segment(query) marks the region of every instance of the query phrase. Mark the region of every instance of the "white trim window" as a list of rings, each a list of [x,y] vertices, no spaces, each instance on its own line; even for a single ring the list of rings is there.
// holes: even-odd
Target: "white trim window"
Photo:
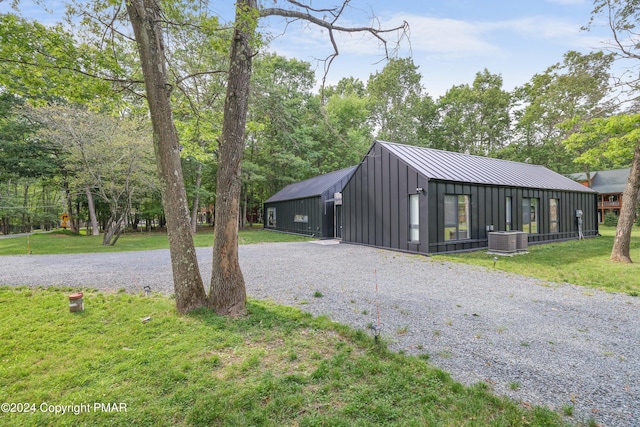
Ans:
[[[420,239],[420,226],[419,221],[420,217],[419,202],[419,194],[409,194],[409,240],[413,242],[418,242]]]
[[[267,221],[266,226],[269,228],[275,228],[276,226],[276,208],[274,207],[269,207],[267,210]]]
[[[470,204],[469,202],[470,196],[466,195],[444,195],[444,217],[445,221],[444,238],[445,241],[454,240],[462,240],[470,238],[469,215]]]
[[[550,213],[549,219],[550,233],[559,233],[559,200],[555,198],[551,198],[549,201],[549,215]]]
[[[506,226],[505,231],[511,231],[512,229],[512,197],[507,195],[506,200],[506,206],[505,210],[506,218]]]
[[[539,232],[538,213],[538,209],[539,203],[537,198],[523,198],[522,201],[522,231],[526,232],[530,234],[536,234]]]

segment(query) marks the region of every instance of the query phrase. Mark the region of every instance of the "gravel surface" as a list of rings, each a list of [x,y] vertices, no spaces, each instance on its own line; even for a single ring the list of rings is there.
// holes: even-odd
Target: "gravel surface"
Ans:
[[[483,381],[491,385],[493,390],[525,404],[545,405],[560,412],[573,406],[573,422],[593,419],[605,427],[640,427],[640,298],[602,292],[567,284],[551,283],[490,269],[437,261],[426,257],[326,241],[322,242],[257,244],[240,246],[241,263],[249,296],[298,307],[315,315],[324,314],[339,322],[364,330],[377,323],[378,301],[383,335],[393,349],[412,354],[429,353],[431,363],[451,373],[453,378],[465,384]],[[172,282],[168,250],[129,253],[0,257],[0,284],[21,285],[60,285],[140,292],[146,284],[157,292],[172,293]],[[198,248],[203,279],[209,283],[211,248]]]

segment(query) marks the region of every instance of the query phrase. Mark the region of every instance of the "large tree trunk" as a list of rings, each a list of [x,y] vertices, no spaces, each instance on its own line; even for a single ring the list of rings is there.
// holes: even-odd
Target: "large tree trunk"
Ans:
[[[631,231],[635,221],[636,209],[638,202],[638,196],[640,188],[640,142],[635,148],[633,160],[629,176],[622,197],[622,206],[618,223],[613,247],[610,259],[614,261],[626,263],[631,263],[630,252]]]
[[[99,227],[95,209],[95,204],[92,193],[89,187],[85,187],[85,193],[87,197],[87,201],[92,231],[92,235],[95,236],[99,235]]]
[[[252,54],[251,44],[255,29],[257,14],[256,0],[236,0],[236,24],[231,47],[229,76],[224,108],[224,117],[219,152],[219,166],[216,185],[215,227],[214,236],[213,261],[209,304],[218,314],[236,316],[246,313],[246,289],[238,258],[238,228],[241,180],[241,164],[243,152],[252,61]]]
[[[206,294],[197,261],[194,243],[190,231],[189,211],[179,154],[179,142],[177,132],[174,125],[170,103],[170,87],[167,78],[163,36],[160,24],[166,19],[160,14],[159,3],[152,0],[127,0],[126,5],[138,47],[145,83],[146,93],[153,129],[153,139],[162,197],[167,224],[177,311],[183,313],[206,305]]]

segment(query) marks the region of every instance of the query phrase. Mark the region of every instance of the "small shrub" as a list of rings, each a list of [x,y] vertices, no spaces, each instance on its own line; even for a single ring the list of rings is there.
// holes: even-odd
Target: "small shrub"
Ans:
[[[316,290],[313,295],[315,298],[319,298],[323,297],[323,295],[320,291]]]
[[[610,212],[605,215],[604,220],[604,225],[606,226],[610,226],[614,227],[617,226],[618,222],[618,216],[614,213]]]
[[[562,407],[562,409],[565,415],[569,416],[573,416],[574,409],[573,405],[571,405],[567,404]]]

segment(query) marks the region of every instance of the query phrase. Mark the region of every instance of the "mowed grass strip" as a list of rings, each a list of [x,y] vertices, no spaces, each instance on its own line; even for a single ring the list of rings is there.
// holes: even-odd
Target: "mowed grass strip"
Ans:
[[[564,425],[559,415],[545,408],[524,408],[507,399],[493,396],[485,383],[467,388],[453,381],[447,373],[432,367],[419,358],[389,352],[365,333],[332,323],[325,318],[314,318],[296,309],[253,300],[248,302],[248,315],[239,319],[220,317],[205,310],[183,316],[176,314],[173,299],[160,295],[145,296],[120,293],[109,294],[85,290],[85,311],[71,314],[68,307],[69,289],[41,289],[0,287],[0,395],[5,403],[34,403],[36,411],[28,413],[0,413],[0,424],[13,426],[52,425],[178,426],[182,425],[221,426],[257,425],[264,426],[367,426],[374,425],[397,426],[553,426]],[[56,414],[40,409],[73,404],[79,413]],[[105,406],[119,410],[104,411]]]
[[[631,239],[630,252],[634,264],[623,264],[614,262],[609,259],[613,245],[616,229],[612,227],[601,227],[601,236],[594,238],[536,245],[530,245],[528,254],[510,256],[499,256],[494,268],[494,256],[485,250],[457,254],[439,255],[433,258],[478,265],[538,278],[552,282],[569,283],[612,292],[626,293],[632,296],[640,296],[640,228],[634,226]]]
[[[23,255],[30,254],[39,255],[58,254],[101,253],[165,249],[169,247],[167,234],[163,232],[131,232],[122,234],[114,246],[102,246],[102,235],[94,236],[72,233],[68,231],[58,230],[50,233],[38,233],[28,236],[0,239],[0,255]],[[308,241],[314,239],[308,236],[302,236],[282,233],[265,230],[259,227],[243,229],[239,231],[239,244],[248,244],[268,242],[285,242]],[[213,243],[213,233],[211,229],[206,229],[193,235],[196,247],[211,247]]]

